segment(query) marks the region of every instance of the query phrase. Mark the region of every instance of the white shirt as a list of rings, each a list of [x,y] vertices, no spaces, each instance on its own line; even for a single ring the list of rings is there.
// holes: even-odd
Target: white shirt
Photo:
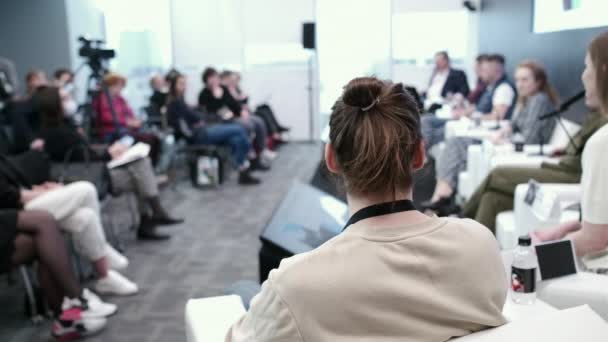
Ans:
[[[232,327],[226,338],[226,342],[367,342],[371,341],[394,342],[421,342],[442,341],[506,323],[501,313],[507,292],[508,283],[497,243],[489,229],[470,219],[431,218],[427,222],[391,227],[368,226],[364,221],[352,225],[344,232],[311,252],[300,254],[282,261],[279,268],[272,271],[259,294],[252,300],[249,312]]]
[[[427,98],[434,102],[441,101],[442,97],[441,93],[449,75],[450,68],[442,71],[438,71],[433,77],[430,85],[427,91]]]
[[[581,204],[583,220],[589,223],[596,224],[608,224],[608,123],[597,130],[587,142],[583,152],[582,163],[582,176],[581,180],[582,194]]]
[[[511,106],[512,103],[515,96],[515,91],[508,83],[504,82],[498,86],[495,91],[493,95],[492,101],[493,107],[499,105],[504,105]]]

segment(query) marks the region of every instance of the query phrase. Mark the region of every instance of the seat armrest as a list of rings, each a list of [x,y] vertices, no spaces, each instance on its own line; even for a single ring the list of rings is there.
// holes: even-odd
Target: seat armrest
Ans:
[[[537,288],[538,298],[559,309],[563,309],[570,308],[585,304],[588,305],[606,321],[608,318],[608,276],[604,275],[586,272],[581,272],[572,275],[545,281],[539,283]]]
[[[231,326],[243,315],[246,313],[240,297],[236,295],[226,296],[212,297],[188,300],[185,310],[186,333],[188,342],[217,342],[224,341],[226,335]]]

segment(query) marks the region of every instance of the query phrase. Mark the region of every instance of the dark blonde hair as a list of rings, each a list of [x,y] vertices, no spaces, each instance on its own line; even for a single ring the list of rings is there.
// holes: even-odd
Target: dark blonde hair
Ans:
[[[559,96],[557,92],[551,85],[548,80],[548,76],[545,69],[542,64],[536,61],[532,60],[524,60],[518,64],[517,69],[521,68],[525,68],[531,71],[534,79],[539,84],[538,91],[543,92],[547,95],[554,106],[558,106],[560,101]],[[518,96],[517,103],[517,108],[521,108],[521,107],[526,105],[528,97],[524,96]]]
[[[118,84],[122,84],[123,87],[126,86],[127,81],[126,77],[123,76],[117,73],[110,72],[104,76],[103,81],[106,86],[110,87]]]
[[[415,100],[404,88],[402,84],[392,84],[370,76],[352,79],[345,87],[342,95],[335,104],[330,119],[330,139],[336,158],[337,165],[347,191],[358,194],[385,194],[392,193],[394,197],[399,190],[405,190],[411,187],[413,175],[413,161],[417,146],[422,140],[420,129],[420,114]]]
[[[600,104],[600,108],[604,115],[608,115],[608,31],[606,31],[594,38],[591,42],[588,48],[588,53],[596,71],[596,83],[597,93]]]

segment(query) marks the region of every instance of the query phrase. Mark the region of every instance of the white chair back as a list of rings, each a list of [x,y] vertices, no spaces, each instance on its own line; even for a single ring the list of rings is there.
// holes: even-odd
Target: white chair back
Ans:
[[[553,131],[552,136],[548,144],[554,146],[564,147],[564,148],[568,145],[569,141],[569,137],[559,123],[557,123]],[[581,126],[574,122],[566,119],[562,119],[563,124],[570,136],[573,136],[580,130]]]

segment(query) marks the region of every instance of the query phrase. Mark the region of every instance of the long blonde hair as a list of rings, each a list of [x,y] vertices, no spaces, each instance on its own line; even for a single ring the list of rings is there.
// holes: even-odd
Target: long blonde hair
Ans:
[[[554,106],[558,106],[560,101],[559,96],[557,92],[551,85],[548,80],[548,77],[545,69],[542,64],[536,61],[532,60],[524,60],[518,64],[517,69],[521,68],[525,68],[531,71],[533,75],[534,80],[539,83],[538,91],[547,94],[550,100]],[[517,109],[521,111],[521,108],[527,104],[528,98],[527,96],[518,96],[517,105]]]

